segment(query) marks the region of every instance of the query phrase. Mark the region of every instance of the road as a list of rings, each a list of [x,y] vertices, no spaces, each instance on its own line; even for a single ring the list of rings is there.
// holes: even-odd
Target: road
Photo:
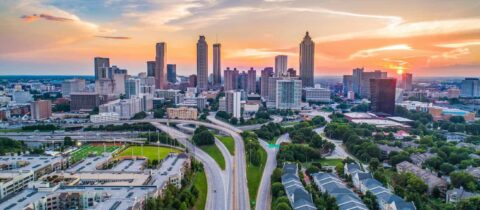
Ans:
[[[206,118],[217,126],[216,127],[221,129],[217,129],[228,134],[234,138],[235,142],[235,146],[234,167],[234,193],[234,209],[239,210],[243,210],[250,209],[248,189],[247,183],[246,172],[246,165],[245,152],[243,140],[239,133],[243,132],[242,130],[222,121],[215,119],[215,115],[210,115]],[[210,125],[212,124],[206,123]]]
[[[278,149],[274,147],[269,149],[267,142],[263,140],[259,139],[261,145],[267,153],[267,161],[263,173],[260,185],[257,194],[255,210],[267,210],[271,209],[271,176],[273,172],[277,165],[276,158],[278,151]],[[280,144],[284,142],[290,142],[289,134],[287,133],[281,136],[277,139],[276,144]]]
[[[207,201],[205,209],[228,209],[227,204],[227,192],[225,182],[225,178],[220,168],[213,158],[212,158],[206,153],[197,147],[191,144],[188,140],[188,135],[185,134],[171,127],[162,124],[157,122],[150,123],[164,132],[169,134],[173,138],[174,138],[186,147],[191,151],[195,158],[202,162],[206,173],[208,186]]]
[[[270,122],[266,122],[268,123],[259,124],[249,125],[242,126],[238,126],[236,127],[244,131],[252,130],[256,130],[260,129],[263,125],[270,123]],[[283,118],[280,116],[273,115],[270,117],[274,119],[271,122],[275,123],[279,123],[283,121]]]
[[[335,146],[335,148],[331,155],[330,155],[325,158],[332,159],[345,159],[348,157],[354,159],[354,157],[345,151],[344,147],[343,146],[343,142],[340,140],[334,140],[329,138],[324,135],[324,128],[326,127],[322,127],[314,129],[315,132],[321,136],[322,136],[322,138],[334,144]]]

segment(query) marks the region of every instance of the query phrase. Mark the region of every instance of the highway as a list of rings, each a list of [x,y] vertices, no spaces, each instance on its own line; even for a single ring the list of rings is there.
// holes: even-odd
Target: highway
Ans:
[[[263,140],[259,139],[261,145],[267,153],[267,159],[258,191],[257,195],[256,202],[255,210],[267,210],[271,209],[271,185],[270,187],[271,180],[271,176],[273,172],[277,165],[276,158],[278,152],[278,148],[269,148],[267,142]],[[286,142],[290,142],[289,134],[287,133],[282,135],[277,139],[276,144],[280,144]]]
[[[213,158],[212,158],[206,153],[202,150],[195,146],[191,144],[189,140],[189,136],[171,127],[162,124],[157,122],[150,123],[164,132],[168,134],[187,147],[190,152],[194,155],[194,157],[203,163],[207,179],[208,186],[207,201],[205,209],[229,209],[227,206],[227,186],[225,183],[225,178],[220,168]]]
[[[214,115],[210,115],[206,118],[213,123],[217,125],[214,126],[220,129],[217,129],[228,134],[234,138],[235,142],[235,151],[234,162],[233,166],[234,174],[233,180],[234,184],[234,195],[233,202],[234,204],[233,209],[239,210],[243,210],[250,209],[248,189],[247,183],[246,172],[246,163],[244,145],[243,140],[239,133],[243,132],[242,130],[222,121],[215,119]],[[210,125],[210,123],[206,123]]]

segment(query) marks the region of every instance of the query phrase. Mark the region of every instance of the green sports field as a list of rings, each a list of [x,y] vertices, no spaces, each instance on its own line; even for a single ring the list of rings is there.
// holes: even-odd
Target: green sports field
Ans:
[[[132,154],[132,149],[133,151],[133,155],[136,156],[144,156],[153,161],[154,160],[160,160],[164,158],[171,152],[180,153],[181,151],[174,149],[165,147],[149,146],[143,146],[143,154],[142,151],[142,147],[140,146],[130,146],[124,150],[118,155],[121,156],[131,156]]]
[[[104,148],[107,152],[112,152],[119,148],[119,146],[107,145],[106,144],[105,149],[103,145],[95,145],[87,144],[82,146],[77,150],[71,153],[71,155],[73,160],[81,160],[85,158],[90,154],[100,155],[101,154],[104,152]]]

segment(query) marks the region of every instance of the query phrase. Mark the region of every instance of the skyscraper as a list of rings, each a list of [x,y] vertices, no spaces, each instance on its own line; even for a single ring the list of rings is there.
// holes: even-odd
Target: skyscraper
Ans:
[[[413,75],[410,73],[403,73],[402,75],[402,79],[400,84],[400,88],[401,88],[408,91],[412,90],[412,81]]]
[[[217,43],[213,44],[213,85],[216,86],[220,86],[221,84],[221,45],[220,43]]]
[[[147,61],[147,76],[154,77],[155,77],[155,70],[156,62],[154,61]]]
[[[255,70],[252,68],[251,67],[248,71],[247,84],[247,89],[246,89],[248,93],[255,93],[256,91],[256,70]]]
[[[166,87],[166,81],[164,69],[165,67],[166,48],[166,44],[165,42],[161,42],[156,44],[156,55],[155,64],[156,62],[155,69],[155,77],[156,81],[155,85],[157,89],[165,89]]]
[[[392,78],[375,78],[370,80],[370,88],[371,104],[371,108],[372,112],[379,113],[383,113],[393,115],[395,108],[396,84],[396,79]]]
[[[297,79],[287,78],[283,79],[280,79],[276,81],[276,101],[275,99],[277,109],[294,109],[298,110],[301,109],[302,89],[302,81]]]
[[[140,83],[141,83],[140,79],[132,78],[130,78],[125,81],[125,97],[129,99],[130,98],[133,96],[139,96],[140,94]]]
[[[277,77],[281,77],[286,76],[287,72],[288,64],[288,57],[285,55],[277,55],[279,56],[275,56],[275,76]]]
[[[313,87],[314,85],[314,62],[315,44],[309,35],[308,30],[303,40],[300,44],[300,55],[299,59],[300,69],[300,78],[302,82],[303,87]]]
[[[349,91],[353,91],[352,80],[352,75],[343,75],[343,94],[346,95],[347,95]]]
[[[248,75],[245,71],[243,71],[239,74],[238,79],[238,86],[237,88],[245,91],[247,87],[247,83]]]
[[[463,97],[479,97],[480,95],[480,80],[477,78],[466,78],[462,81],[461,90],[461,94],[459,94]]]
[[[293,68],[289,68],[287,71],[287,76],[290,77],[297,77],[296,70]]]
[[[267,99],[268,97],[268,86],[269,88],[268,82],[268,78],[272,77],[273,75],[273,68],[271,67],[266,67],[261,71],[260,84],[260,93],[262,98]]]
[[[106,69],[110,67],[110,65],[109,58],[97,57],[95,57],[94,60],[94,68],[95,80],[96,80],[107,77],[106,76]]]
[[[176,64],[167,64],[167,78],[168,82],[172,83],[176,83]]]
[[[232,71],[228,66],[226,70],[224,70],[224,90],[227,91],[231,90],[235,90],[239,87],[238,86],[237,82],[239,73],[237,69],[235,67]]]
[[[203,36],[200,36],[198,41],[197,44],[197,87],[199,91],[207,90],[208,88],[208,45],[205,39],[205,36],[201,35]]]

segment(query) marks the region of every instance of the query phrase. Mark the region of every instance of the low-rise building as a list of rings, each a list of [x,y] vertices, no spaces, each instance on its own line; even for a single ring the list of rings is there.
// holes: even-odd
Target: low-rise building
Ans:
[[[90,121],[93,123],[102,123],[107,122],[118,121],[120,120],[120,116],[118,113],[112,112],[103,112],[105,113],[101,113],[94,115],[90,115]]]
[[[31,102],[30,106],[31,114],[31,118],[34,120],[44,120],[50,118],[52,115],[52,104],[50,100],[36,100],[38,101]]]
[[[467,199],[473,197],[480,196],[480,194],[479,193],[475,193],[469,192],[465,190],[461,187],[462,188],[455,188],[447,191],[446,194],[446,202],[449,203],[456,203],[462,200]]]
[[[428,187],[428,192],[431,194],[434,190],[436,188],[441,191],[439,192],[445,193],[447,188],[447,182],[444,180],[438,177],[434,174],[431,172],[425,170],[407,161],[404,161],[396,165],[396,168],[398,172],[403,173],[411,173],[423,180]]]
[[[417,165],[417,166],[421,167],[425,161],[436,156],[435,154],[427,152],[423,153],[414,153],[410,155],[410,158],[413,164]]]
[[[298,169],[296,163],[285,163],[283,167],[283,174],[281,178],[284,188],[293,210],[315,210],[317,209],[314,204],[311,196],[308,192],[304,187],[298,176]]]
[[[167,108],[167,115],[169,119],[173,119],[192,120],[196,120],[197,118],[198,112],[196,108],[178,107],[180,108]]]

